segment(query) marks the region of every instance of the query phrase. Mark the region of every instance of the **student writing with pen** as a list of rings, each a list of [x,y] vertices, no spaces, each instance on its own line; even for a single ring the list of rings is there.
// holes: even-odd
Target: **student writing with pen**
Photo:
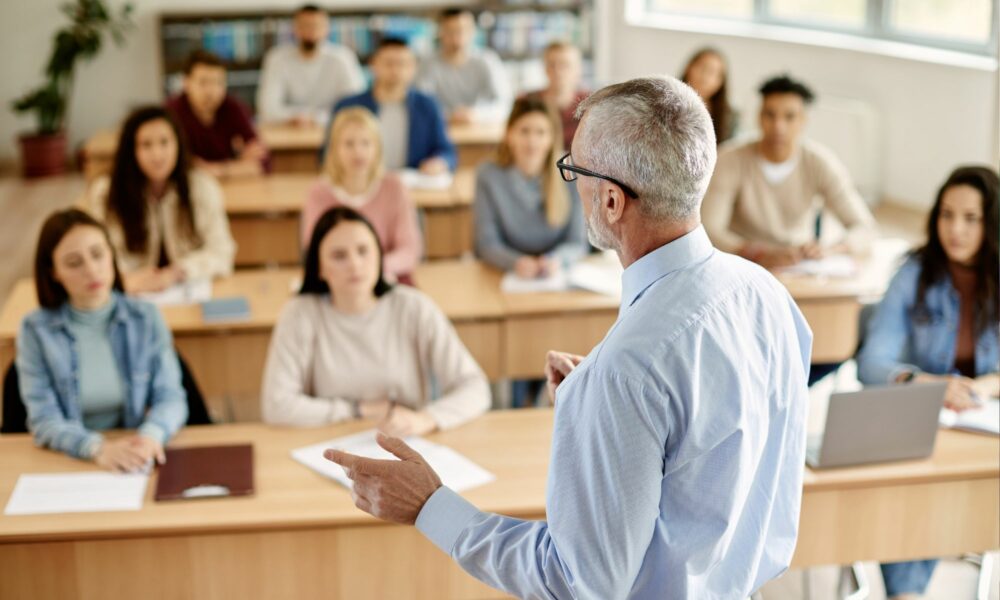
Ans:
[[[491,403],[487,379],[463,344],[448,319],[427,296],[412,287],[388,285],[383,276],[382,251],[372,225],[359,213],[347,207],[335,207],[323,214],[315,224],[306,255],[304,279],[299,295],[285,306],[273,332],[262,384],[262,416],[267,423],[296,426],[316,426],[356,419],[376,420],[381,430],[396,436],[419,435],[458,426],[484,413]]]
[[[926,244],[912,253],[893,278],[886,293],[867,326],[864,345],[858,356],[859,379],[867,385],[876,385],[947,381],[945,406],[959,412],[975,407],[979,400],[1000,394],[1000,357],[998,331],[998,280],[1000,273],[998,254],[998,200],[1000,178],[992,167],[968,166],[955,169],[940,189],[928,219]],[[937,561],[929,560],[881,565],[889,598],[913,598],[923,594]]]

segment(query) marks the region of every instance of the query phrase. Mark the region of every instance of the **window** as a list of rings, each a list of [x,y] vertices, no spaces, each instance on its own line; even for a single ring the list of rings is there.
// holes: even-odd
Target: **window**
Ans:
[[[742,21],[758,24],[845,33],[864,37],[940,48],[995,57],[998,23],[998,0],[633,0],[637,8],[641,5],[643,14],[660,17],[662,22],[669,16],[725,19],[728,23]]]

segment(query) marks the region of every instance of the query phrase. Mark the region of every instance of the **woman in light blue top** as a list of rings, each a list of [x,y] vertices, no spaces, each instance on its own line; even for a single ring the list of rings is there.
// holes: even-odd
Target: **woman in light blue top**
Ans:
[[[105,229],[89,215],[74,208],[52,214],[42,227],[35,262],[35,282],[40,308],[24,318],[18,337],[16,364],[21,395],[28,415],[28,426],[37,444],[91,461],[108,470],[134,471],[154,460],[164,462],[163,446],[187,420],[188,409],[170,333],[156,307],[148,303],[125,297],[113,250]],[[138,429],[134,435],[105,439],[100,431],[115,428]]]
[[[996,171],[985,167],[961,167],[954,171],[939,191],[928,221],[926,245],[914,252],[898,271],[868,324],[864,345],[858,357],[859,377],[866,384],[948,381],[945,404],[956,411],[973,407],[979,398],[999,395],[1000,389],[1000,338],[998,332],[998,282],[1000,271],[998,256],[998,198],[1000,179]],[[928,560],[881,565],[889,598],[900,598],[923,594],[937,561]]]
[[[500,144],[496,161],[483,164],[478,170],[474,206],[476,233],[476,254],[483,261],[504,271],[513,270],[522,277],[531,278],[541,276],[584,255],[588,249],[582,211],[575,186],[562,180],[554,163],[561,153],[560,124],[540,99],[520,99],[515,103],[508,121],[505,138]]]

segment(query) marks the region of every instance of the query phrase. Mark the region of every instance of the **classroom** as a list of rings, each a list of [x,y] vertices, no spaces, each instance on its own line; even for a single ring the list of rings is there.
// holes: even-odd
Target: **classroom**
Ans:
[[[1000,600],[1000,0],[36,0],[0,2],[0,506],[0,599],[507,599]]]

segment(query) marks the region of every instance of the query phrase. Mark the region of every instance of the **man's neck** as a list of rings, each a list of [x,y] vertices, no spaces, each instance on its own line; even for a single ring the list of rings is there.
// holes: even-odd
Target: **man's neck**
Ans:
[[[778,164],[783,163],[791,159],[795,152],[798,144],[792,144],[785,146],[779,146],[767,144],[762,141],[758,145],[758,152],[766,161]]]
[[[664,225],[643,225],[632,229],[628,234],[624,235],[620,246],[616,251],[623,267],[626,268],[648,254],[674,241],[696,229],[700,226],[700,221],[696,218],[689,221]]]
[[[556,106],[561,109],[566,107],[572,103],[576,95],[576,90],[571,87],[562,88],[558,88],[550,86],[545,92],[546,101]]]
[[[191,110],[196,119],[204,126],[209,127],[214,123],[216,111],[203,111],[191,104]]]
[[[469,52],[465,49],[460,49],[450,52],[442,52],[442,58],[449,64],[453,66],[462,66],[469,58]]]
[[[401,102],[406,98],[407,90],[407,86],[388,86],[384,84],[380,84],[376,82],[372,91],[374,99],[378,103],[396,103]]]

